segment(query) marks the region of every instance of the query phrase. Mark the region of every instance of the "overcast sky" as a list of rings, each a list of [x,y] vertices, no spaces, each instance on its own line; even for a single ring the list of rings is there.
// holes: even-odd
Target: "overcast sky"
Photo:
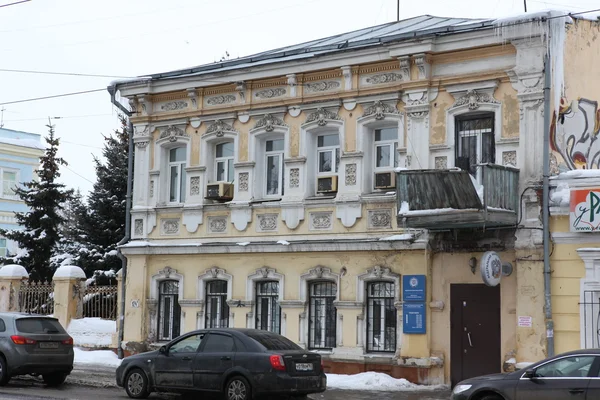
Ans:
[[[26,3],[0,8],[0,69],[10,69],[98,74],[119,77],[137,76],[209,63],[218,60],[228,52],[232,58],[392,21],[396,18],[396,0],[219,0],[33,0]],[[2,106],[6,102],[80,91],[104,88],[115,78],[64,76],[7,72],[0,71],[0,109],[4,107],[4,128],[46,134],[47,117],[62,117],[52,121],[61,140],[60,154],[70,165],[61,169],[61,180],[69,186],[87,193],[95,180],[93,155],[100,156],[104,137],[118,127],[118,119],[106,91],[96,93]],[[523,12],[523,0],[400,0],[400,19],[426,14],[450,17],[492,18]],[[564,10],[569,0],[536,1],[528,0],[528,11],[551,8]],[[598,0],[574,0],[569,7],[573,12],[598,8]],[[0,0],[0,5],[12,3],[18,0]]]

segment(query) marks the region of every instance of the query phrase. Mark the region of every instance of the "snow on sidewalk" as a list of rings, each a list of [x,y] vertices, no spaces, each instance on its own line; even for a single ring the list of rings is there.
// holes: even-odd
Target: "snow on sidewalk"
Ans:
[[[99,365],[116,368],[121,364],[121,360],[119,360],[117,355],[111,350],[104,350],[86,351],[76,347],[74,349],[74,364],[79,365]]]
[[[327,374],[327,389],[334,389],[366,391],[427,391],[447,389],[445,385],[429,385],[431,386],[413,384],[405,379],[397,379],[383,373],[371,372],[358,373],[360,374],[349,375]]]
[[[80,319],[72,319],[69,325],[67,331],[74,341],[74,346],[89,347],[102,347],[107,348],[112,346],[112,336],[116,331],[116,321],[97,318],[84,318]]]

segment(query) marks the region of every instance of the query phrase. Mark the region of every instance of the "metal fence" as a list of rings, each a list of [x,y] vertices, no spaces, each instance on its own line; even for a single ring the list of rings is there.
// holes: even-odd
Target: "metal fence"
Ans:
[[[24,282],[21,286],[19,294],[19,311],[22,312],[46,315],[53,314],[54,310],[54,290],[52,282]]]
[[[600,291],[584,291],[584,302],[581,304],[582,308],[581,312],[584,320],[584,348],[596,348],[600,347]]]
[[[117,299],[118,285],[107,285],[105,286],[88,286],[85,290],[83,298],[83,317],[94,317],[98,318],[116,320],[117,314]]]

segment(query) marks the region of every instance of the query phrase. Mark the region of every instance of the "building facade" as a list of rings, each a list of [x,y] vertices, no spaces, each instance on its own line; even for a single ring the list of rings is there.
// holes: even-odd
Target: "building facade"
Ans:
[[[0,128],[0,228],[12,230],[20,228],[15,218],[14,212],[27,212],[27,205],[15,194],[14,189],[24,182],[30,181],[34,178],[35,170],[39,167],[40,161],[44,148],[40,140],[40,135],[36,134]],[[18,250],[15,242],[4,238],[0,238],[0,256],[15,255]]]
[[[120,249],[128,259],[124,337],[129,352],[172,339],[191,329],[210,327],[247,327],[277,331],[304,347],[324,354],[330,372],[383,371],[421,383],[447,383],[484,372],[499,372],[518,361],[536,361],[546,354],[542,240],[538,190],[542,178],[544,98],[543,86],[544,56],[548,45],[538,20],[524,22],[533,29],[505,31],[492,21],[451,19],[423,16],[234,60],[177,71],[115,84],[133,108],[135,155],[131,241]],[[598,30],[596,23],[573,19],[564,34],[579,45]]]

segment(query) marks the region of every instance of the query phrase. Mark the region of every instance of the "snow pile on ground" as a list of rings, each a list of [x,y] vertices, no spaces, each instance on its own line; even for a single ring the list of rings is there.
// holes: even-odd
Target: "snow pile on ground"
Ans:
[[[69,325],[67,331],[73,338],[75,346],[90,347],[110,347],[112,344],[112,336],[116,331],[116,321],[97,318],[84,318],[82,319],[72,319]]]
[[[74,363],[81,365],[100,365],[117,368],[121,364],[121,360],[119,360],[117,355],[111,350],[106,350],[86,351],[76,347],[74,349]]]
[[[446,389],[444,385],[435,385],[427,386],[414,384],[404,379],[397,379],[383,373],[371,372],[365,372],[353,375],[349,375],[327,374],[327,385],[328,389],[357,390],[384,391],[409,391],[422,390],[426,391]]]

